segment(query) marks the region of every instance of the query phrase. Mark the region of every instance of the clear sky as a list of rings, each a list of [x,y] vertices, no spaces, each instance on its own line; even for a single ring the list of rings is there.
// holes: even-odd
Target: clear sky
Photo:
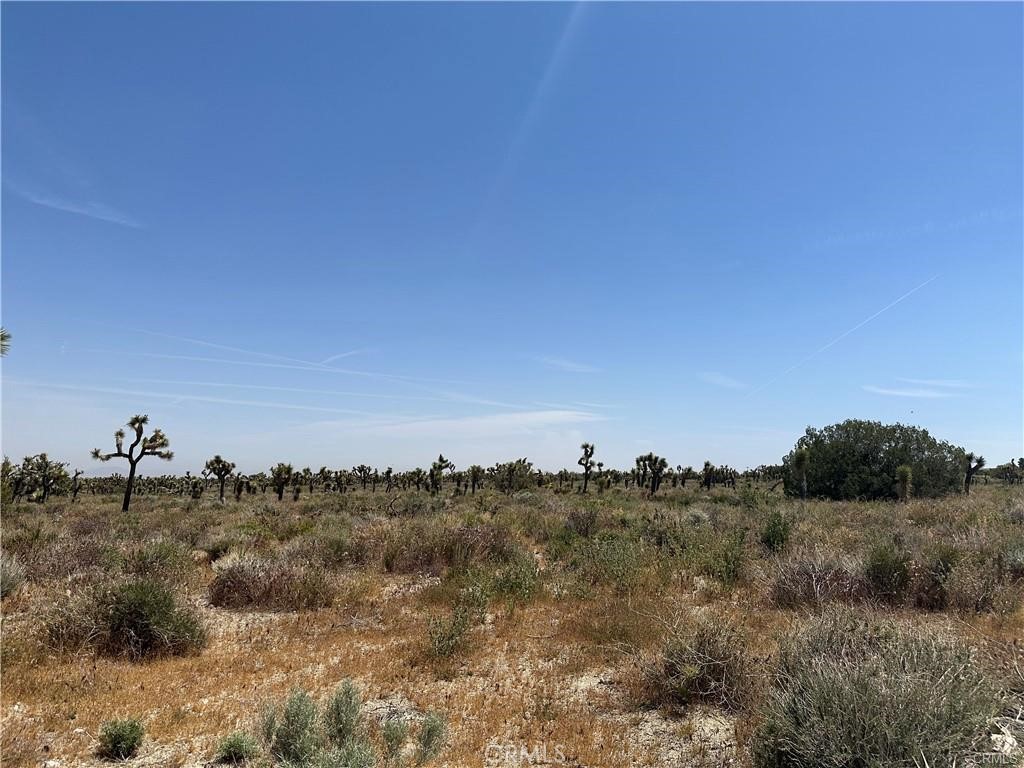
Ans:
[[[676,464],[777,462],[804,430],[852,417],[913,423],[999,462],[1022,454],[1022,164],[1022,8],[1019,4],[594,4],[4,4],[2,8],[2,318],[14,341],[3,367],[3,452],[15,458],[44,450],[93,472],[112,470],[88,459],[89,448],[112,446],[111,432],[139,411],[167,432],[178,458],[142,472],[197,470],[215,452],[252,471],[282,459],[301,465],[422,467],[441,451],[459,466],[527,456],[545,468],[574,466],[581,440],[596,442],[598,459],[619,466],[652,449]]]

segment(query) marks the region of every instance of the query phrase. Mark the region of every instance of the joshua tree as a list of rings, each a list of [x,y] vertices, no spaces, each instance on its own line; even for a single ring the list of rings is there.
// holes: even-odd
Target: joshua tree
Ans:
[[[594,465],[593,457],[595,450],[594,445],[586,442],[581,445],[583,453],[577,464],[583,468],[583,480],[582,493],[586,493],[588,488],[589,478]]]
[[[275,490],[279,501],[283,499],[284,490],[288,486],[292,479],[294,472],[292,465],[284,463],[279,463],[270,469],[271,483]]]
[[[430,490],[432,494],[438,493],[441,489],[443,478],[443,474],[445,470],[454,470],[455,465],[441,454],[438,458],[432,465],[429,474],[429,480]]]
[[[241,497],[247,488],[251,488],[250,482],[244,475],[238,474],[235,479],[233,489],[236,502],[240,501]]]
[[[483,467],[479,465],[471,465],[468,470],[468,482],[469,480],[471,494],[475,494],[477,489],[483,480],[485,475],[485,471]]]
[[[215,455],[214,457],[206,462],[204,472],[217,478],[219,485],[219,500],[222,505],[225,501],[225,486],[227,477],[234,471],[236,465],[232,462],[227,461],[219,455]]]
[[[417,491],[421,491],[423,485],[426,481],[426,474],[422,468],[417,468],[408,473],[410,482],[415,485]]]
[[[668,466],[668,461],[664,458],[651,453],[644,457],[646,466],[651,475],[650,484],[650,496],[653,497],[659,488],[664,473]]]
[[[81,483],[78,478],[84,473],[81,469],[76,469],[73,476],[71,489],[72,491],[72,500],[73,502],[77,501],[77,497],[81,489]]]
[[[986,465],[986,461],[984,457],[980,456],[976,457],[974,453],[968,453],[966,456],[966,471],[964,485],[964,490],[965,494],[969,494],[975,473]]]
[[[11,333],[4,328],[0,327],[0,356],[6,356],[9,351],[11,338]]]
[[[802,448],[795,451],[793,458],[793,468],[796,475],[800,482],[801,495],[801,499],[806,499],[807,491],[807,470],[809,462],[809,454],[806,448]]]
[[[896,479],[899,499],[904,503],[908,503],[912,488],[912,468],[908,465],[900,465],[896,470]]]
[[[370,480],[372,472],[371,467],[364,464],[360,464],[351,470],[357,475],[361,484],[362,489],[365,490],[367,485]]]
[[[128,511],[138,464],[145,456],[153,456],[170,461],[173,457],[173,452],[169,450],[169,440],[160,429],[154,429],[150,436],[145,437],[143,433],[148,421],[148,415],[134,415],[126,425],[135,432],[135,438],[126,452],[123,446],[126,432],[121,428],[114,433],[116,451],[104,454],[98,448],[93,450],[91,455],[95,459],[105,462],[113,458],[126,458],[129,463],[129,473],[127,478],[122,507],[123,513]]]

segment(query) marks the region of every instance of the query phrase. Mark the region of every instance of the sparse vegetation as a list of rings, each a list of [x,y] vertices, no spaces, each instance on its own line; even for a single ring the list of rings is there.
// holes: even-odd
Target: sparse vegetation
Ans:
[[[407,766],[438,759],[437,744],[444,743],[454,765],[479,759],[479,732],[501,733],[502,723],[525,724],[530,737],[563,741],[582,764],[602,764],[608,752],[573,725],[586,716],[610,743],[634,743],[640,717],[664,723],[664,731],[623,765],[662,764],[669,753],[700,765],[690,741],[672,736],[715,717],[714,750],[760,765],[819,765],[799,751],[826,748],[806,734],[789,746],[795,722],[818,716],[818,729],[865,765],[899,765],[912,733],[938,727],[929,700],[951,711],[950,734],[987,722],[959,755],[985,749],[987,735],[1016,727],[999,712],[1004,696],[1019,696],[1012,641],[1023,630],[1024,528],[1014,518],[1021,491],[1017,482],[977,483],[971,495],[901,501],[896,474],[889,477],[892,496],[874,501],[791,500],[771,488],[781,475],[765,467],[748,477],[708,462],[697,483],[682,483],[682,468],[650,486],[659,469],[644,455],[633,475],[595,466],[584,496],[581,473],[542,473],[514,461],[511,475],[491,471],[471,491],[472,472],[451,469],[430,473],[358,471],[287,472],[289,490],[298,476],[303,495],[278,501],[269,474],[231,503],[220,503],[218,477],[190,478],[179,494],[159,490],[170,482],[140,478],[129,514],[119,513],[121,479],[65,508],[59,484],[43,505],[25,496],[5,508],[3,573],[28,586],[5,594],[4,691],[35,708],[49,732],[60,732],[69,707],[92,729],[120,705],[126,684],[158,750],[192,739],[222,765]],[[870,680],[851,671],[863,645],[811,645],[804,632],[823,639],[842,613],[866,626],[863,643],[882,654]],[[229,715],[212,728],[188,714],[197,701],[215,701]],[[462,723],[470,710],[486,727],[446,730],[443,719],[422,714],[434,706]],[[984,709],[966,681],[976,677],[997,694]],[[855,702],[862,719],[835,720],[838,699]],[[946,663],[951,693],[941,694],[930,676]],[[900,717],[869,714],[894,706],[909,710]],[[69,679],[62,670],[84,665],[94,670]],[[267,701],[251,732],[244,724]],[[900,654],[910,661],[905,673],[893,660]],[[655,617],[680,616],[670,627]]]
[[[894,621],[842,610],[829,611],[784,641],[753,745],[755,765],[765,768],[853,764],[872,767],[958,764],[983,747],[987,725],[1002,706],[998,690],[987,678],[975,655],[965,645],[933,632],[920,632]]]
[[[140,721],[136,719],[111,720],[101,727],[98,739],[97,755],[102,758],[117,761],[126,760],[136,755],[142,743],[144,735],[144,728]]]

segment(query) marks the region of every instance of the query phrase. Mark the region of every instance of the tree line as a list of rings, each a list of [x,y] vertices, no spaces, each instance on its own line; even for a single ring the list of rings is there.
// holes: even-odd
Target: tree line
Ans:
[[[114,433],[114,451],[92,450],[91,457],[102,462],[125,460],[128,474],[85,479],[80,468],[69,474],[66,462],[53,461],[44,453],[25,458],[19,466],[4,457],[1,475],[5,499],[44,501],[53,496],[70,495],[74,501],[83,490],[95,494],[122,493],[122,510],[128,511],[133,493],[172,494],[197,498],[214,488],[221,503],[231,494],[237,501],[245,495],[273,493],[282,501],[287,493],[295,501],[304,493],[392,492],[412,490],[470,496],[486,486],[509,495],[531,488],[552,488],[555,492],[602,493],[614,487],[637,489],[653,498],[666,483],[675,488],[693,482],[707,491],[718,486],[735,487],[738,481],[771,483],[791,496],[838,499],[898,498],[906,502],[912,496],[934,496],[959,490],[967,494],[980,477],[986,483],[992,476],[1010,484],[1024,482],[1024,457],[985,472],[985,459],[933,438],[922,428],[852,420],[820,429],[809,428],[779,465],[764,465],[741,472],[706,460],[700,470],[681,465],[671,466],[667,459],[652,452],[638,456],[629,469],[606,468],[592,443],[582,443],[576,471],[543,472],[525,457],[485,467],[475,464],[461,470],[442,454],[426,468],[399,471],[362,464],[343,469],[297,467],[282,461],[264,471],[245,475],[236,471],[236,464],[218,454],[208,460],[200,474],[139,476],[139,466],[146,458],[173,459],[169,438],[158,428],[147,434],[148,416],[136,415]]]

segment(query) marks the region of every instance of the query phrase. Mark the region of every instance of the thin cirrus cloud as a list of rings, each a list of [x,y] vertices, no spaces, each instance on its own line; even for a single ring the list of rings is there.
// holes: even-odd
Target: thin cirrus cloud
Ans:
[[[734,378],[720,372],[712,371],[698,373],[699,378],[706,383],[723,388],[734,390],[745,389],[745,384]]]
[[[139,228],[143,226],[141,222],[127,214],[108,205],[94,200],[76,200],[46,192],[37,191],[9,184],[7,185],[15,194],[33,204],[59,211],[75,214],[102,221],[133,228]]]
[[[955,397],[955,393],[938,389],[920,388],[895,388],[881,387],[873,385],[863,385],[862,389],[867,392],[879,395],[895,397],[930,399],[937,399]]]
[[[591,365],[558,357],[542,357],[537,360],[548,368],[554,370],[572,373],[599,373],[600,369]]]
[[[405,437],[437,436],[470,438],[501,437],[519,434],[530,434],[542,430],[570,425],[601,421],[605,418],[592,412],[568,410],[543,410],[536,411],[490,414],[451,418],[424,418],[372,427],[377,434]]]
[[[964,380],[942,379],[897,378],[898,382],[929,387],[941,388],[962,389],[972,388],[974,385],[970,382]]]

